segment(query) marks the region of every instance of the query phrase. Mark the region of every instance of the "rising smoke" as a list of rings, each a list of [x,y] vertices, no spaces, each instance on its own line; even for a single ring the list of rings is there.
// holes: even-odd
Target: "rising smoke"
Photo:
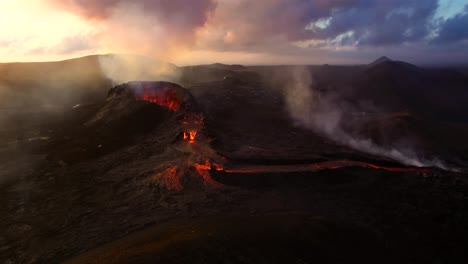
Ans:
[[[282,86],[287,110],[291,117],[297,125],[310,129],[318,133],[326,136],[339,143],[363,152],[388,158],[402,163],[407,165],[420,167],[431,166],[448,169],[443,163],[436,159],[429,160],[419,157],[415,149],[409,145],[404,147],[396,144],[393,146],[382,146],[375,143],[372,139],[355,135],[346,130],[352,120],[348,118],[350,113],[360,112],[360,110],[346,103],[338,93],[325,93],[318,90],[317,86],[314,82],[313,75],[307,67],[298,66],[296,67],[288,67],[285,73],[287,77],[283,81]]]
[[[210,16],[216,9],[217,3],[213,0],[192,1],[188,0],[141,0],[137,1],[129,0],[108,0],[104,1],[84,0],[70,0],[66,1],[48,0],[59,7],[77,15],[94,25],[96,30],[92,37],[98,47],[115,54],[140,54],[138,55],[111,55],[100,57],[99,62],[103,73],[111,80],[114,85],[136,80],[146,80],[177,81],[178,77],[177,67],[167,62],[173,62],[189,53],[196,43],[198,30],[204,27]]]
[[[212,0],[191,1],[187,0],[141,0],[137,1],[129,0],[108,0],[104,1],[84,0],[70,0],[66,1],[48,0],[56,5],[83,18],[95,26],[96,32],[93,36],[94,41],[104,50],[114,53],[135,54],[140,54],[163,61],[175,61],[175,58],[183,56],[192,48],[196,41],[197,31],[204,26],[210,15],[216,9],[216,2]]]
[[[99,57],[99,64],[102,71],[108,79],[109,78],[112,82],[113,86],[128,82],[137,80],[142,81],[158,80],[163,81],[176,82],[180,76],[180,72],[176,66],[170,63],[160,61],[148,57],[133,55],[125,55],[112,54]]]

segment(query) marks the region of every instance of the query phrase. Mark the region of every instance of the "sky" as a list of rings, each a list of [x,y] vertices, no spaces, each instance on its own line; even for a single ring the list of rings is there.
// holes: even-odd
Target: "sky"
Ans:
[[[93,54],[117,53],[130,54],[139,54],[183,65],[219,62],[251,65],[268,64],[356,64],[367,63],[381,56],[418,64],[460,64],[468,62],[468,0],[244,0],[22,0],[0,0],[0,62],[60,60]]]

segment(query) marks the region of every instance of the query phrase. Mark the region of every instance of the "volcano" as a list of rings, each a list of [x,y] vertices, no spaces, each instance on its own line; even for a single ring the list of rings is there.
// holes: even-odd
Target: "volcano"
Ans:
[[[152,112],[133,112],[129,106],[135,104],[144,107],[162,109],[169,118],[156,121],[155,124],[160,123],[177,123],[175,128],[182,132],[174,139],[172,146],[179,151],[189,155],[171,163],[164,171],[155,173],[151,178],[159,185],[168,190],[174,190],[181,191],[184,187],[180,180],[188,175],[202,180],[204,185],[208,187],[221,187],[222,184],[215,182],[211,177],[208,170],[211,170],[211,161],[220,159],[211,149],[209,145],[209,138],[202,133],[204,126],[204,114],[198,107],[191,93],[184,88],[176,84],[168,82],[138,82],[136,81],[117,86],[110,90],[106,103],[85,126],[93,127],[100,126],[104,123],[109,127],[109,123],[125,121],[128,118],[122,118],[122,115],[132,118],[139,118],[135,115],[144,116],[156,114]],[[152,119],[147,119],[141,123],[149,122]],[[135,124],[128,124],[126,125],[132,126]]]
[[[463,101],[465,76],[453,70],[431,69],[396,61],[382,61],[375,65],[336,66],[332,65],[304,66],[248,66],[219,64],[177,67],[178,78],[168,81],[130,81],[110,87],[107,81],[98,77],[92,88],[92,100],[70,99],[71,103],[51,111],[47,108],[19,109],[0,117],[10,124],[1,130],[0,162],[0,260],[9,263],[269,263],[355,262],[366,263],[466,263],[468,177],[465,169],[468,146],[464,107],[454,103]],[[341,116],[345,125],[338,127],[352,137],[389,151],[409,153],[408,157],[425,161],[423,166],[411,166],[406,162],[341,141],[294,118],[291,111],[291,100],[301,106],[316,106],[300,93],[284,96],[298,87],[311,90],[316,100],[330,99],[332,109],[348,110]],[[315,81],[309,85],[296,85],[297,69],[308,75]],[[433,83],[446,83],[447,96],[438,98],[440,91]],[[324,115],[319,124],[326,126],[334,115]],[[87,80],[76,80],[76,87],[87,87]],[[55,91],[65,97],[69,86],[65,84],[63,90]],[[420,97],[426,86],[432,92]],[[33,101],[21,97],[21,102]],[[102,90],[94,91],[99,83]],[[443,98],[438,104],[429,104]]]
[[[196,111],[197,107],[191,94],[184,88],[176,84],[168,82],[129,82],[129,83],[113,88],[110,92],[110,94],[114,93],[118,93],[126,89],[131,91],[137,100],[144,100],[168,108],[173,111]]]

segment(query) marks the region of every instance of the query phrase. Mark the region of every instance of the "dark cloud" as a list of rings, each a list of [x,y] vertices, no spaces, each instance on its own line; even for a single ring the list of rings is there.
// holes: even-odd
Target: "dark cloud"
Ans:
[[[404,42],[412,42],[419,41],[425,38],[431,30],[431,21],[438,6],[438,0],[415,1],[411,0],[334,0],[329,1],[321,0],[278,0],[266,2],[241,0],[236,2],[238,4],[222,4],[216,14],[217,22],[226,30],[231,31],[234,37],[230,44],[249,47],[259,45],[282,38],[287,41],[296,41],[319,40],[331,41],[337,45],[357,45],[378,46],[400,44]]]
[[[336,10],[351,8],[355,2],[360,2],[356,0],[284,0],[260,1],[240,0],[236,1],[222,0],[219,4],[211,24],[211,33],[218,34],[217,38],[212,39],[210,44],[219,48],[251,48],[268,44],[276,43],[281,39],[287,41],[297,41],[310,39],[317,34],[307,29],[310,23],[320,18],[329,16]],[[227,32],[230,32],[229,38],[225,38]]]
[[[443,44],[452,43],[464,40],[468,40],[468,3],[465,7],[463,12],[459,14],[442,22],[440,26],[439,35],[432,42],[438,44]]]
[[[104,20],[112,16],[115,10],[121,8],[125,8],[131,5],[139,7],[142,11],[142,16],[148,16],[156,18],[156,21],[170,28],[178,33],[185,32],[190,32],[195,28],[202,26],[205,22],[209,13],[215,9],[216,5],[214,0],[199,0],[195,1],[191,0],[98,0],[69,0],[65,1],[59,0],[53,0],[57,4],[67,9],[91,19]]]
[[[361,1],[352,7],[335,12],[330,19],[328,26],[322,29],[318,28],[313,28],[317,33],[317,38],[329,39],[333,39],[340,35],[349,32],[353,34],[346,38],[348,42],[357,45],[362,45],[379,46],[400,44],[404,42],[410,42],[419,41],[425,38],[431,30],[431,21],[438,6],[437,0],[414,1],[402,0],[384,1],[375,0],[377,1]]]
[[[104,30],[95,35],[95,39],[101,47],[113,52],[148,54],[171,61],[174,54],[178,56],[187,50],[217,52],[236,52],[246,54],[259,54],[292,58],[324,58],[322,54],[342,58],[349,56],[350,61],[356,61],[360,58],[372,59],[388,52],[397,55],[406,55],[417,60],[428,61],[430,57],[459,58],[460,50],[467,46],[468,26],[468,11],[448,19],[436,21],[435,15],[440,0],[270,0],[255,1],[249,0],[143,0],[136,1],[126,0],[49,0],[68,10],[84,17]],[[76,40],[69,43],[71,50],[87,45]],[[450,50],[448,43],[458,42],[457,51]],[[445,45],[429,45],[432,40]],[[438,56],[443,53],[448,56]]]

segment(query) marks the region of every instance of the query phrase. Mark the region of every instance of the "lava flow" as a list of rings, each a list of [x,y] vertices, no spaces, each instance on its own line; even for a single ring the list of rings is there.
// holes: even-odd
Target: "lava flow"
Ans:
[[[308,164],[277,165],[239,165],[224,169],[218,169],[221,171],[228,173],[260,173],[289,172],[301,172],[308,171],[312,172],[317,171],[328,169],[338,169],[346,167],[359,167],[396,172],[417,172],[425,174],[431,172],[430,168],[408,167],[390,167],[375,165],[376,164],[347,160],[335,160],[333,161],[327,161]]]
[[[195,142],[195,139],[198,132],[194,130],[191,130],[187,132],[182,132],[184,133],[183,135],[183,139],[187,141],[192,144],[196,143]]]
[[[175,90],[170,87],[166,86],[160,89],[155,89],[150,86],[145,86],[144,89],[143,94],[135,96],[137,100],[142,100],[151,102],[159,105],[168,108],[173,111],[177,111],[181,108],[181,103],[177,95]]]
[[[189,111],[190,110],[182,108],[182,99],[178,95],[174,85],[162,85],[146,84],[139,92],[135,92],[135,98],[138,100],[142,100],[150,102],[169,109],[175,112],[183,112],[184,114],[180,121],[184,131],[183,134],[183,139],[191,144],[194,144],[199,130],[203,127],[203,118],[202,114]]]
[[[157,182],[163,187],[168,190],[173,190],[180,191],[184,188],[181,182],[181,177],[189,175],[192,167],[203,180],[204,186],[218,188],[224,186],[212,179],[209,171],[212,169],[211,158],[216,158],[216,154],[211,148],[205,138],[200,138],[200,131],[203,127],[204,123],[204,119],[203,114],[192,110],[184,104],[185,102],[179,97],[176,89],[177,85],[161,82],[147,84],[140,90],[140,94],[134,91],[136,99],[150,102],[167,108],[175,112],[182,113],[182,117],[178,120],[183,130],[182,139],[188,143],[190,147],[190,156],[181,160],[175,165],[171,166],[163,171],[154,175],[151,179]],[[220,168],[218,164],[216,168]],[[177,89],[184,89],[180,87]]]
[[[194,166],[199,175],[201,175],[203,178],[205,187],[206,186],[211,186],[215,187],[220,188],[223,186],[222,184],[212,179],[212,178],[209,171],[212,169],[212,165],[208,159],[204,164],[202,163],[196,163]]]
[[[381,166],[370,163],[361,162],[348,160],[337,160],[335,161],[328,161],[319,163],[311,164],[313,166],[320,169],[336,169],[346,167],[360,167],[369,168],[394,172],[415,172],[426,173],[430,172],[430,168],[418,167],[391,167]]]

